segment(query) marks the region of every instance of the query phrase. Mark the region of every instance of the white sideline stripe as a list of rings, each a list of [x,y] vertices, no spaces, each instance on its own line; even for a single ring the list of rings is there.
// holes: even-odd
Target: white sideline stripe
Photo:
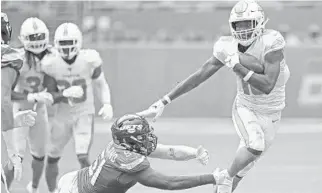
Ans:
[[[220,134],[225,135],[236,134],[235,130],[232,123],[231,119],[227,118],[218,119],[202,118],[186,118],[168,119],[164,118],[159,120],[155,123],[151,123],[155,129],[156,133],[173,134],[178,133],[186,135],[205,134]],[[322,119],[282,119],[280,129],[277,133],[288,134],[292,134],[315,133],[322,133]],[[95,133],[110,133],[110,128],[112,124],[112,121],[108,122],[103,121],[100,119],[96,119],[95,126]],[[185,128],[189,126],[189,129]]]

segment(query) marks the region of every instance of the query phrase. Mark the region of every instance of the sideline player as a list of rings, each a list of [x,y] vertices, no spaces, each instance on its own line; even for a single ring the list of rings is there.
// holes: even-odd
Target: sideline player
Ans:
[[[233,162],[229,169],[221,171],[217,170],[218,193],[231,193],[236,187],[239,182],[254,165],[254,164],[272,144],[281,118],[281,112],[285,106],[285,89],[290,73],[284,58],[284,52],[285,40],[279,32],[274,30],[265,29],[266,21],[263,10],[254,0],[244,0],[238,2],[232,9],[229,20],[232,36],[223,36],[214,44],[213,54],[205,64],[199,69],[178,85],[166,95],[151,106],[148,110],[157,117],[161,115],[165,106],[175,99],[195,88],[205,81],[214,74],[222,67],[225,66],[235,73],[237,78],[237,95],[233,107],[232,116],[235,128],[240,138],[240,144]]]
[[[178,160],[187,160],[196,158],[204,164],[208,162],[209,157],[207,151],[202,148],[196,149],[184,146],[170,146],[157,144],[157,137],[153,133],[153,129],[145,118],[138,115],[129,114],[121,117],[115,121],[111,128],[113,141],[111,141],[103,151],[92,164],[92,165],[83,169],[65,174],[59,181],[58,188],[58,193],[104,193],[102,192],[125,193],[138,182],[144,186],[170,190],[179,190],[186,189],[208,184],[216,184],[213,174],[209,174],[190,176],[167,176],[152,169],[147,157],[151,157],[163,159]]]
[[[1,190],[3,192],[8,192],[13,179],[20,180],[22,175],[22,161],[21,157],[17,154],[12,132],[14,127],[31,126],[35,123],[35,116],[37,116],[37,113],[30,110],[24,111],[20,111],[15,114],[13,112],[12,102],[11,99],[12,95],[11,95],[16,83],[19,76],[19,69],[21,68],[23,61],[18,52],[10,47],[9,43],[11,39],[12,29],[10,23],[6,14],[1,12],[1,132],[1,183],[2,181]]]
[[[26,139],[27,137],[30,149],[30,153],[33,159],[31,164],[32,172],[32,181],[27,186],[28,193],[38,192],[39,183],[43,172],[45,156],[46,139],[49,128],[47,110],[46,105],[51,105],[53,101],[52,95],[45,90],[43,85],[44,74],[41,69],[42,67],[41,61],[45,55],[50,53],[54,50],[49,47],[49,31],[45,23],[41,20],[35,17],[30,17],[23,22],[21,26],[19,38],[23,45],[23,49],[20,50],[24,60],[23,66],[20,70],[20,76],[18,80],[17,85],[13,94],[13,100],[15,100],[14,107],[14,111],[23,110],[29,110],[34,108],[37,113],[36,121],[35,125],[29,128],[30,129],[23,128],[15,130],[15,140],[17,144],[19,155],[23,158],[26,147]]]
[[[57,106],[57,112],[51,123],[52,127],[50,141],[50,146],[48,152],[48,159],[52,161],[48,165],[47,175],[50,176],[51,191],[55,189],[58,173],[58,162],[65,146],[73,136],[75,143],[75,149],[78,160],[82,168],[89,166],[90,164],[88,156],[93,137],[95,108],[94,103],[94,93],[100,100],[103,105],[98,114],[105,119],[111,119],[113,115],[113,110],[110,101],[110,90],[105,78],[102,68],[102,60],[98,52],[91,49],[82,49],[82,34],[78,27],[72,23],[63,23],[56,29],[54,37],[54,44],[59,53],[47,55],[42,62],[44,71],[48,76],[45,77],[45,86],[52,95]]]

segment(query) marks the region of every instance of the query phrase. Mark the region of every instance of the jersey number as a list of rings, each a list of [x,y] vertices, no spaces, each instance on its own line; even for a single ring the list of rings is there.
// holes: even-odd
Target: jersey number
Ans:
[[[105,149],[99,156],[92,164],[89,168],[89,172],[90,182],[93,187],[95,183],[102,169],[102,168],[106,161],[105,156]]]
[[[29,94],[27,93],[33,92],[31,93],[39,92],[39,87],[41,84],[41,79],[39,77],[35,76],[29,76],[31,77],[27,77],[26,80],[26,81],[29,86],[31,90],[24,90],[24,93]]]
[[[245,95],[259,95],[264,94],[260,91],[259,91],[251,86],[250,84],[242,80],[241,79],[243,90]]]
[[[57,80],[57,84],[60,90],[63,90],[68,88],[72,86],[82,86],[84,93],[82,97],[80,98],[75,98],[74,97],[73,102],[78,103],[84,102],[87,98],[87,94],[86,89],[87,89],[86,80],[84,79],[75,79],[77,80],[73,80],[71,84],[67,81],[65,80]],[[64,99],[66,100],[62,100],[66,103],[68,103],[68,99]]]

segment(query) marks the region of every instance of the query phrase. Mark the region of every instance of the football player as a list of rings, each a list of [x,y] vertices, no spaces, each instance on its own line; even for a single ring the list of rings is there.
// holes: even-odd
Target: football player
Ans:
[[[65,146],[72,136],[75,142],[75,149],[78,160],[82,168],[86,167],[90,165],[88,154],[92,143],[95,107],[94,104],[94,93],[100,100],[103,105],[98,114],[105,119],[111,119],[113,115],[113,110],[110,101],[110,90],[105,78],[102,68],[102,59],[97,51],[90,49],[82,49],[82,34],[77,25],[70,23],[63,23],[56,29],[54,37],[54,44],[59,53],[47,55],[43,61],[43,70],[48,76],[45,77],[45,84],[48,91],[53,95],[54,101],[57,105],[57,110],[56,115],[53,119],[52,123],[52,128],[50,140],[50,146],[48,152],[50,161],[48,173],[51,177],[51,190],[55,189],[58,172],[58,162]]]
[[[161,99],[151,105],[147,112],[153,114],[157,114],[155,118],[161,115],[165,106],[180,96],[194,89],[213,75],[224,66],[228,67],[236,76],[237,80],[237,95],[233,107],[232,117],[235,128],[240,138],[240,145],[238,149],[234,160],[229,169],[221,171],[217,170],[218,193],[231,193],[236,187],[238,183],[254,165],[255,163],[271,145],[278,129],[281,116],[281,112],[285,106],[285,87],[290,75],[289,70],[284,58],[284,53],[285,41],[282,35],[277,31],[265,28],[266,21],[263,10],[254,0],[241,0],[233,8],[230,15],[229,22],[232,35],[220,37],[214,45],[213,54],[198,70],[183,81]]]
[[[32,181],[26,186],[29,193],[38,191],[38,186],[43,172],[45,155],[46,139],[49,128],[46,104],[47,105],[51,105],[53,101],[52,95],[46,91],[43,85],[44,74],[41,69],[41,61],[45,55],[54,51],[49,46],[49,31],[45,23],[41,20],[35,17],[25,19],[21,26],[19,38],[23,45],[23,49],[19,50],[24,60],[23,66],[20,70],[20,76],[18,80],[17,86],[13,95],[13,100],[15,100],[14,107],[14,111],[34,109],[37,113],[36,124],[28,129],[23,128],[15,130],[15,141],[17,142],[19,155],[23,157],[26,146],[26,139],[28,139],[32,161],[31,165],[32,171]]]
[[[13,115],[13,110],[11,98],[12,96],[12,91],[16,84],[17,80],[19,76],[19,69],[21,68],[23,61],[18,52],[10,47],[9,43],[11,39],[12,29],[10,23],[6,14],[1,12],[1,116],[1,178],[1,182],[3,183],[1,187],[1,191],[5,192],[9,192],[8,188],[9,188],[14,178],[20,180],[22,173],[22,159],[15,150],[15,144],[13,138],[12,131],[14,127],[31,126],[35,123],[35,117],[38,113],[31,111],[33,110],[20,111]],[[2,166],[3,163],[4,169]]]
[[[208,154],[206,150],[202,148],[196,149],[184,146],[170,146],[157,144],[157,138],[153,133],[153,129],[145,118],[134,114],[130,114],[121,117],[115,121],[111,128],[113,141],[111,141],[103,151],[90,166],[77,171],[68,173],[61,177],[58,184],[58,193],[70,192],[71,193],[104,193],[102,192],[125,193],[138,182],[145,186],[168,190],[179,190],[186,189],[208,184],[216,184],[213,174],[209,174],[190,176],[168,176],[154,170],[151,167],[147,157],[151,157],[163,159],[178,160],[187,160],[195,158],[200,159],[204,163],[208,161]]]

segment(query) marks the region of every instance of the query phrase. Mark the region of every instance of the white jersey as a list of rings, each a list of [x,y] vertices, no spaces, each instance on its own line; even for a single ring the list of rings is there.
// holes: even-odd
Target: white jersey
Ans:
[[[265,114],[269,114],[281,111],[285,106],[285,86],[290,75],[288,67],[284,58],[280,65],[280,73],[274,88],[273,89],[270,94],[267,95],[258,90],[253,87],[248,83],[244,81],[237,75],[237,87],[236,106],[244,106],[252,110]],[[285,43],[283,36],[277,31],[273,30],[265,30],[265,32],[259,37],[253,43],[247,50],[245,53],[249,54],[255,57],[264,65],[265,61],[264,58],[267,53],[280,49],[284,49]],[[223,36],[215,43],[213,55],[223,63],[224,63],[224,58],[221,58],[221,54],[217,54],[224,49],[229,53],[234,53],[238,52],[238,42],[231,36]]]
[[[19,53],[20,53],[23,59],[23,65],[19,72],[20,72],[20,75],[17,84],[15,88],[15,91],[26,94],[39,92],[43,90],[43,84],[44,74],[41,69],[41,60],[37,58],[33,53],[27,52],[23,49],[19,49]],[[33,104],[26,101],[15,101],[15,107],[17,104],[19,109],[32,109],[33,105]]]
[[[80,98],[69,98],[58,104],[57,108],[58,112],[56,113],[65,113],[79,116],[85,114],[95,114],[94,98],[92,80],[93,73],[96,68],[101,66],[102,62],[101,58],[98,52],[94,50],[88,49],[84,49],[79,52],[77,57],[75,61],[71,64],[66,63],[59,54],[55,54],[47,55],[43,60],[43,71],[50,76],[51,76],[56,80],[59,91],[62,91],[68,87],[77,85],[82,86],[84,91],[84,95]]]

